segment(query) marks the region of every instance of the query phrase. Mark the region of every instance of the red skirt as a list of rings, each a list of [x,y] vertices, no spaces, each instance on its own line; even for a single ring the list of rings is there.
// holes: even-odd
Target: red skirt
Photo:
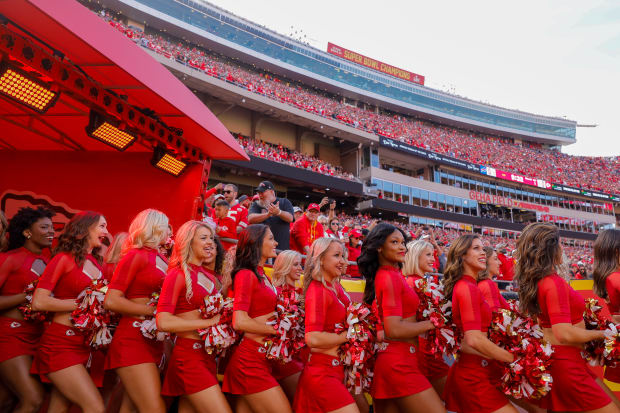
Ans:
[[[418,357],[419,368],[423,375],[431,382],[447,376],[448,375],[449,367],[442,358],[436,358],[430,349],[430,342],[421,337],[418,337],[419,347],[420,353]]]
[[[40,375],[43,380],[50,382],[44,376],[49,373],[61,370],[79,364],[87,365],[90,359],[91,349],[85,342],[84,336],[81,333],[74,329],[58,323],[53,322],[47,326],[41,337],[39,347],[32,364],[31,373]]]
[[[147,363],[160,364],[163,356],[163,342],[147,338],[143,336],[140,330],[140,324],[142,320],[133,317],[123,316],[120,321],[118,326],[115,331],[112,341],[109,347],[105,363],[105,370],[113,369]]]
[[[492,361],[484,358],[478,355],[464,353],[460,353],[458,359],[450,368],[445,388],[444,397],[447,410],[459,413],[487,413],[495,411],[509,403],[507,397],[497,388],[492,383],[492,376],[493,372]]]
[[[373,398],[380,399],[386,399],[403,397],[418,393],[431,387],[430,383],[420,370],[418,362],[418,352],[416,346],[405,342],[392,341],[386,342],[387,348],[379,351],[376,359],[373,379],[370,392]]]
[[[609,368],[609,367],[605,368],[604,377],[608,381],[616,383],[620,383],[620,365],[613,368]]]
[[[253,340],[244,338],[239,344],[232,354],[225,371],[223,383],[223,391],[229,393],[239,395],[243,395],[256,393],[270,389],[279,385],[271,372],[271,366],[265,355],[266,350],[261,344]]]
[[[168,366],[162,388],[161,394],[165,396],[179,396],[197,393],[218,384],[216,368],[215,356],[207,353],[204,348],[204,341],[185,338],[177,337],[175,345]]]
[[[270,363],[273,377],[278,381],[282,380],[288,377],[301,372],[304,367],[304,363],[299,360],[294,359],[289,362],[284,364],[278,361],[270,360]]]
[[[550,392],[539,402],[540,406],[551,411],[583,411],[599,409],[611,403],[611,400],[595,380],[595,376],[588,367],[581,355],[581,350],[577,347],[572,346],[554,345],[552,355],[550,372],[553,378],[553,384]]]
[[[297,413],[319,413],[328,412],[339,409],[345,406],[355,403],[354,399],[344,385],[344,368],[340,362],[339,358],[319,353],[311,353],[302,373],[297,388],[293,405],[293,411]]]
[[[34,356],[38,348],[40,338],[44,330],[44,324],[31,322],[0,316],[0,363],[13,358],[24,355]]]

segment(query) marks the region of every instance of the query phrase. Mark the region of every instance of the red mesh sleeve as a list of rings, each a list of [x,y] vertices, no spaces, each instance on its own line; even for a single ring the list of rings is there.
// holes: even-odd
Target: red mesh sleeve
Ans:
[[[234,298],[233,311],[242,311],[249,312],[251,306],[252,294],[255,287],[258,282],[256,276],[252,271],[246,270],[241,270],[235,275],[234,284]]]
[[[10,273],[11,273],[15,270],[15,266],[13,260],[11,260],[9,254],[0,254],[0,290],[8,278]]]
[[[397,278],[398,274],[386,271],[378,270],[375,282],[376,295],[378,298],[378,303],[383,317],[396,316],[402,317],[402,282]]]
[[[463,331],[476,330],[481,331],[481,316],[480,312],[482,296],[481,292],[475,285],[465,282],[461,282],[453,293],[453,303],[456,300],[461,321]]]
[[[69,273],[76,264],[72,257],[66,253],[60,253],[53,257],[46,267],[38,282],[37,287],[38,288],[46,289],[52,292],[58,281],[62,275]]]
[[[620,314],[619,309],[620,311],[620,273],[616,272],[609,275],[606,280],[606,287],[608,294],[610,303],[610,307],[618,310],[613,313],[616,315]]]
[[[492,311],[496,311],[498,308],[502,308],[500,299],[501,295],[497,286],[492,280],[484,280],[477,285],[482,297],[490,307]]]
[[[165,312],[174,314],[178,298],[185,286],[185,278],[182,270],[178,268],[175,268],[167,274],[163,284],[158,302],[157,309],[157,313]]]
[[[543,305],[541,310],[546,311],[551,325],[561,323],[571,323],[571,317],[569,295],[569,287],[567,283],[558,276],[549,276],[544,278],[544,282],[540,283],[539,288],[539,294]]]
[[[327,306],[326,304],[327,296],[325,289],[322,285],[313,282],[308,288],[305,298],[305,332],[320,331],[325,331],[326,310]]]
[[[108,288],[118,290],[125,293],[138,272],[148,264],[148,259],[147,254],[135,249],[132,250],[122,257],[115,269],[113,276]]]

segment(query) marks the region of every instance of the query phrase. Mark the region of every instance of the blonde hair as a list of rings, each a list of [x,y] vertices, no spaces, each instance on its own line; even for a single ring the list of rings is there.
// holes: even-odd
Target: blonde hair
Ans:
[[[128,232],[120,232],[114,236],[113,242],[107,250],[104,259],[104,263],[110,263],[115,264],[120,261],[121,254],[121,250],[124,242],[128,236]]]
[[[178,229],[175,239],[175,243],[173,247],[171,257],[169,263],[169,269],[178,268],[182,270],[184,274],[186,289],[186,299],[189,301],[193,295],[193,291],[191,277],[188,264],[192,251],[191,247],[192,241],[196,233],[199,228],[207,228],[214,239],[214,248],[216,248],[215,239],[216,234],[212,227],[206,223],[199,221],[192,220],[185,223]]]
[[[301,259],[301,254],[296,251],[290,250],[285,250],[278,255],[273,265],[272,280],[272,284],[276,287],[282,286],[286,284],[287,280],[287,276],[291,273],[295,259]]]
[[[321,261],[323,257],[332,243],[338,243],[344,251],[346,249],[342,241],[332,238],[323,237],[317,239],[313,242],[307,255],[304,273],[304,291],[306,291],[312,280],[320,281],[325,287],[333,291],[333,287],[327,285],[323,277],[323,271]]]
[[[407,244],[407,250],[405,258],[405,262],[402,271],[404,275],[416,275],[423,276],[423,274],[419,264],[420,258],[425,249],[430,248],[432,252],[434,249],[431,243],[424,240],[417,240],[411,242]]]
[[[167,216],[163,213],[154,209],[146,209],[137,214],[132,221],[129,228],[128,235],[122,247],[121,256],[126,254],[130,249],[146,247],[156,249],[167,237],[169,229],[169,221]]]

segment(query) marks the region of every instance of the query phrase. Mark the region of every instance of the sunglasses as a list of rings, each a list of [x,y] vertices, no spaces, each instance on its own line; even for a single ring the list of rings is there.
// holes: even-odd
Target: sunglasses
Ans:
[[[224,190],[223,193],[231,193],[234,191],[230,190]]]

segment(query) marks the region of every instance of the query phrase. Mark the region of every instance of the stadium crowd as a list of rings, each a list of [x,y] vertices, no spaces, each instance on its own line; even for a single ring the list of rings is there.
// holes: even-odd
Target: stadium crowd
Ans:
[[[281,145],[276,145],[248,137],[239,134],[235,134],[238,143],[243,146],[247,153],[251,155],[303,169],[335,177],[352,181],[358,181],[358,179],[352,174],[341,169],[341,167],[332,165],[315,157],[294,151]]]
[[[273,186],[269,181],[263,181],[257,190],[257,194],[253,196],[239,194],[237,186],[233,184],[218,184],[204,193],[204,201],[203,216],[215,224],[219,235],[225,239],[224,244],[227,248],[234,246],[238,233],[249,224],[248,218],[253,212],[266,211],[261,200],[265,192],[271,192],[272,199],[268,202],[278,202],[282,211],[288,210],[293,220],[284,225],[288,231],[277,240],[279,244],[306,254],[305,247],[309,247],[314,239],[326,236],[344,241],[349,248],[350,261],[354,261],[366,235],[379,222],[385,222],[400,228],[413,240],[423,239],[431,243],[435,250],[435,271],[443,272],[442,257],[453,242],[462,235],[472,232],[456,224],[444,223],[443,227],[432,225],[410,223],[394,220],[377,219],[367,214],[350,215],[336,209],[336,203],[325,197],[318,204],[314,203],[294,205],[287,200],[276,198]],[[591,278],[593,262],[592,258],[593,252],[591,242],[562,239],[566,276],[573,278]],[[507,236],[493,235],[493,230],[484,228],[479,235],[485,245],[497,249],[506,260],[512,260],[512,253],[516,246],[518,233],[514,232]],[[512,273],[501,271],[498,279],[512,280]],[[350,266],[348,274],[354,277],[359,276],[354,266]],[[273,228],[274,235],[282,231]],[[299,228],[295,228],[295,222],[300,222]],[[264,217],[271,220],[277,217]],[[283,202],[290,204],[287,208]],[[267,191],[261,188],[264,184]]]
[[[339,121],[350,126],[375,134],[393,138],[412,145],[474,163],[556,183],[611,193],[620,193],[620,157],[583,157],[567,155],[558,151],[539,148],[534,144],[517,145],[507,140],[443,126],[394,114],[383,113],[350,105],[302,86],[266,73],[251,70],[191,45],[170,40],[156,34],[146,34],[138,29],[126,26],[105,12],[104,17],[109,23],[138,44],[170,59],[176,60],[209,75],[245,88],[251,91],[324,117]]]

